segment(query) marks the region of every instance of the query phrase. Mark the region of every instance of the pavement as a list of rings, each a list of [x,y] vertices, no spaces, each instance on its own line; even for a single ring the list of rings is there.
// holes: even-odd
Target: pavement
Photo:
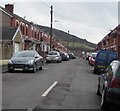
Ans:
[[[8,60],[0,60],[0,72],[2,72],[3,73],[8,71],[7,68],[7,66]]]

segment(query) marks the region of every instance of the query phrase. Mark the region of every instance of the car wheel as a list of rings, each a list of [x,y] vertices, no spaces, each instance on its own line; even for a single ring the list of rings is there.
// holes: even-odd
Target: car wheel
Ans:
[[[101,102],[101,109],[106,109],[108,104],[107,103],[105,95],[105,90],[103,90]]]
[[[41,70],[43,69],[42,66],[38,69]]]
[[[8,68],[8,72],[11,73],[14,71],[10,69],[9,70]]]
[[[100,90],[100,86],[98,85],[96,90],[96,94],[99,95],[101,95]]]
[[[94,69],[93,73],[94,71],[94,74],[96,74],[98,73],[97,69]]]
[[[37,70],[37,65],[35,63],[33,67],[33,72],[35,73]]]

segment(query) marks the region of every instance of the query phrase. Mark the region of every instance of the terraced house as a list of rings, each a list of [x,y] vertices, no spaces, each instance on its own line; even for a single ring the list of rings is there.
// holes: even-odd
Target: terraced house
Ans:
[[[42,31],[41,30],[39,26],[39,25],[32,23],[34,22],[29,22],[23,18],[15,14],[14,13],[14,5],[12,4],[6,4],[5,7],[6,8],[0,7],[0,13],[2,13],[2,21],[0,21],[2,25],[2,36],[0,42],[0,51],[2,51],[2,59],[8,59],[15,53],[20,50],[26,50],[28,49],[37,50],[39,54],[41,54],[44,58],[46,54],[50,49],[50,35],[47,34]],[[52,37],[52,45],[54,49],[60,50],[67,51],[67,50],[64,46],[59,43]]]
[[[97,45],[97,49],[99,50],[100,49],[106,49],[115,51],[119,54],[118,55],[120,61],[120,24],[112,30],[111,31],[111,32],[106,35]]]

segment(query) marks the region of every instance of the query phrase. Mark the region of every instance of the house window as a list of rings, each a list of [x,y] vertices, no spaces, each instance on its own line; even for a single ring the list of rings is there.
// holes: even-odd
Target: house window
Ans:
[[[37,38],[37,32],[35,30],[35,34],[34,38]]]
[[[113,43],[115,44],[115,39],[114,37]]]
[[[23,35],[22,28],[22,23],[20,27],[22,33]]]
[[[104,47],[106,45],[106,41],[104,39],[103,43]]]
[[[28,36],[28,27],[26,27],[26,36]]]
[[[32,30],[32,39],[34,36],[34,30]]]
[[[15,22],[15,26],[18,27],[19,27],[19,21],[17,19]]]
[[[23,25],[23,35],[25,35],[25,27]]]
[[[37,37],[39,40],[40,36],[39,38],[40,34],[38,31],[38,37]]]

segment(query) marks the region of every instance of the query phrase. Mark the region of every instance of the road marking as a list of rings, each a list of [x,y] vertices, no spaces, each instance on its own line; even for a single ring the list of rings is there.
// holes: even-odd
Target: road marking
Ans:
[[[48,96],[46,95],[51,91],[53,87],[55,87],[58,82],[56,80],[46,91],[42,94],[42,97]]]

